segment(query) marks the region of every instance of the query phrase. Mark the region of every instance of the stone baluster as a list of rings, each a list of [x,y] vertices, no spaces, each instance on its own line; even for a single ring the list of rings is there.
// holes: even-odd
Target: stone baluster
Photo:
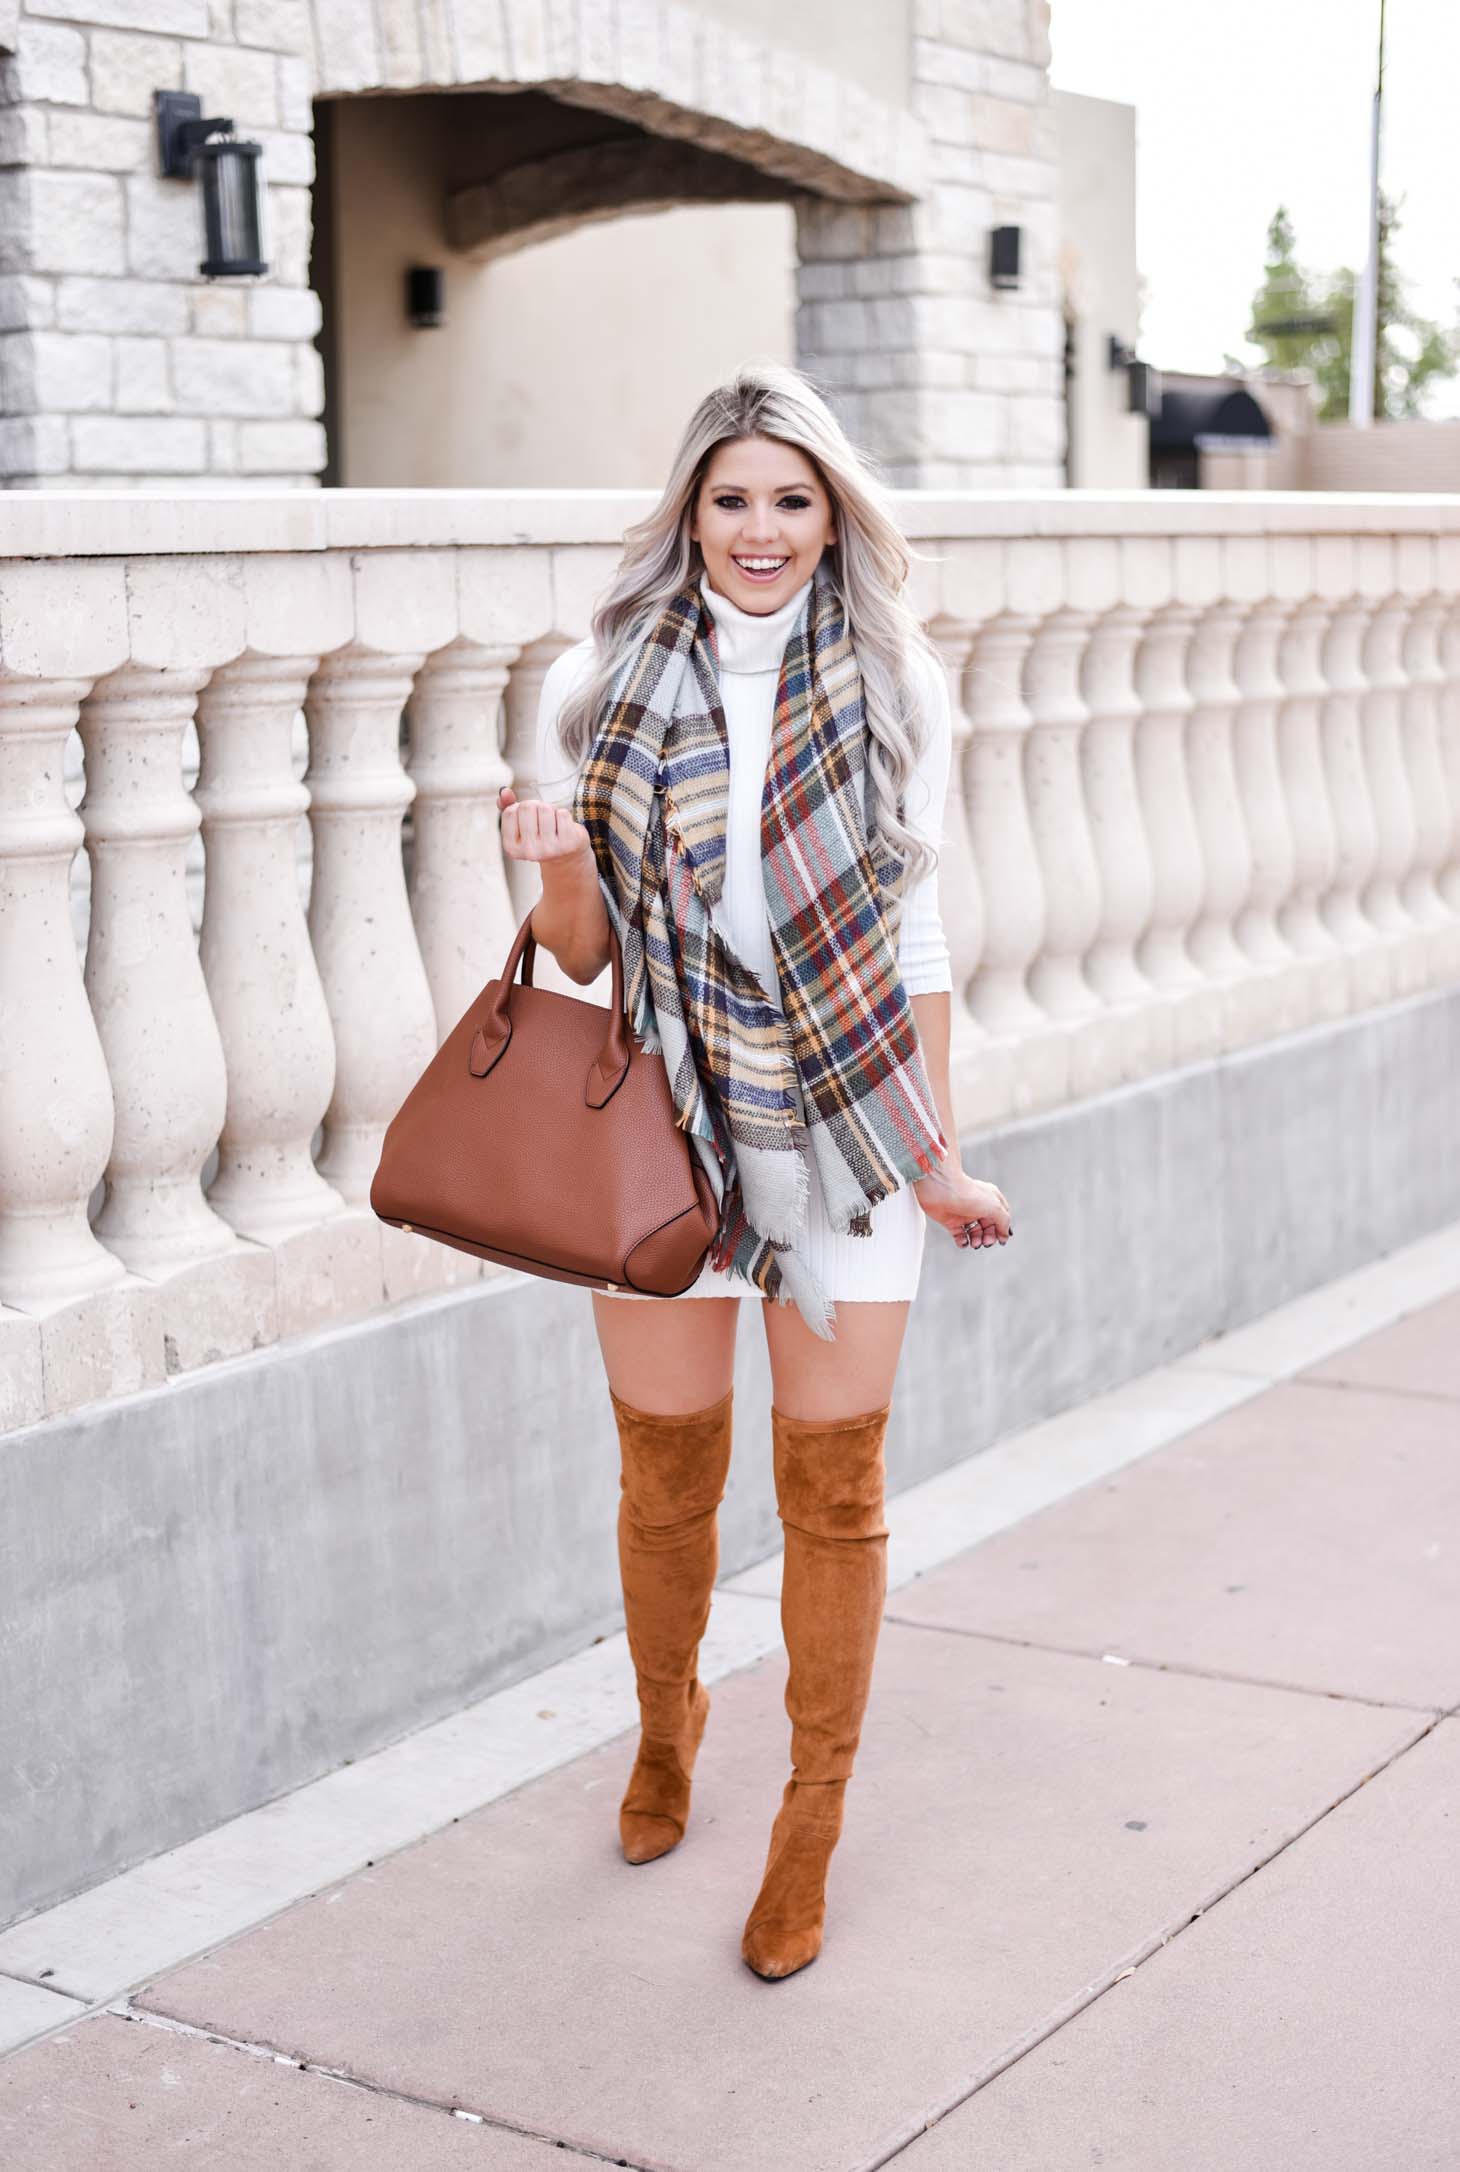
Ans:
[[[205,900],[200,942],[202,963],[227,1062],[227,1106],[209,1202],[240,1234],[263,1242],[284,1238],[340,1213],[343,1201],[314,1168],[311,1144],[333,1089],[334,1049],[329,1016],[296,879],[296,835],[310,798],[293,773],[292,730],[318,657],[279,658],[250,652],[215,673],[200,696],[197,718],[201,757],[197,790],[206,854]]]
[[[1393,539],[1367,535],[1359,540],[1359,565],[1366,595],[1375,601],[1362,655],[1368,685],[1360,707],[1365,772],[1375,815],[1377,857],[1363,897],[1365,911],[1390,955],[1393,994],[1402,995],[1416,991],[1426,979],[1423,938],[1403,901],[1402,888],[1414,862],[1417,839],[1415,810],[1404,761],[1402,715],[1406,685],[1403,652],[1410,610],[1409,599],[1397,588]]]
[[[182,741],[209,670],[134,662],[102,677],[81,706],[81,731],[86,757],[86,790],[82,810],[92,867],[91,922],[85,981],[106,1056],[116,1104],[116,1125],[97,1233],[134,1271],[154,1276],[235,1247],[234,1232],[204,1201],[200,1174],[223,1125],[227,1088],[224,1052],[198,955],[186,890],[187,846],[199,827],[199,811],[182,782]]]
[[[351,1205],[367,1203],[384,1129],[438,1046],[434,1006],[411,915],[402,854],[402,818],[416,790],[401,762],[401,718],[425,656],[453,641],[459,629],[454,565],[449,553],[384,550],[360,553],[353,561],[355,638],[326,657],[311,682],[305,704],[310,754],[307,783],[315,854],[308,924],[333,1028],[336,1057],[334,1089],[325,1117],[319,1171]],[[449,1281],[442,1246],[386,1229],[382,1231],[388,1291]],[[392,1263],[406,1279],[392,1282]]]
[[[967,770],[970,841],[983,892],[986,918],[983,951],[968,999],[975,1018],[991,1036],[1018,1041],[1013,1067],[1015,1106],[1022,1111],[1062,1099],[1068,1088],[1068,1047],[1029,992],[1027,975],[1043,943],[1045,908],[1042,873],[1028,814],[1022,752],[1031,720],[1022,689],[1023,664],[1040,621],[1030,613],[1000,611],[979,626],[966,679],[971,735]]]
[[[1460,916],[1460,601],[1452,600],[1441,622],[1440,655],[1443,676],[1438,705],[1437,724],[1451,816],[1451,835],[1438,877],[1440,893],[1452,911]],[[1450,599],[1460,598],[1460,536],[1441,538],[1438,555],[1438,576],[1443,594]]]
[[[80,701],[96,677],[125,661],[129,649],[126,568],[120,560],[38,558],[0,562],[0,1277],[0,1427],[28,1423],[107,1395],[139,1391],[164,1380],[166,1323],[160,1290],[135,1276],[94,1236],[87,1210],[110,1156],[116,1116],[105,1053],[82,981],[80,955],[89,924],[88,863],[76,856],[83,829],[73,810],[71,760]]]
[[[1412,605],[1401,654],[1406,680],[1401,716],[1401,742],[1415,820],[1415,849],[1412,864],[1401,885],[1401,902],[1418,928],[1426,964],[1421,985],[1445,985],[1460,972],[1460,923],[1441,893],[1439,881],[1449,855],[1453,813],[1440,736],[1440,708],[1446,680],[1439,653],[1441,630],[1452,599],[1438,587],[1435,544],[1428,536],[1404,536],[1398,542],[1399,580]]]
[[[272,1259],[264,1249],[244,1243],[203,1198],[200,1177],[222,1129],[227,1103],[226,1060],[201,963],[190,900],[188,868],[201,817],[184,784],[184,753],[199,692],[214,671],[246,648],[243,563],[222,554],[134,559],[124,564],[130,663],[98,680],[80,713],[87,775],[82,812],[93,871],[86,981],[112,1080],[116,1109],[115,1137],[97,1231],[138,1273],[157,1281],[167,1369],[174,1372],[257,1348],[278,1335],[277,1289]]]
[[[0,1302],[13,1307],[45,1306],[115,1284],[126,1272],[120,1259],[97,1242],[88,1219],[88,1200],[108,1161],[113,1131],[113,1103],[103,1050],[86,1000],[72,926],[69,877],[83,828],[68,803],[63,780],[63,752],[90,679],[29,679],[0,675]]]
[[[516,647],[480,644],[459,639],[430,657],[416,680],[408,706],[409,774],[415,786],[412,894],[416,931],[433,997],[439,1038],[443,1040],[489,980],[499,972],[516,930],[507,889],[496,804],[499,788],[512,777],[499,748],[502,701]]]
[[[1193,638],[1188,668],[1194,705],[1187,732],[1188,766],[1204,871],[1204,903],[1189,936],[1190,954],[1221,996],[1222,1046],[1240,1046],[1260,1035],[1270,1008],[1262,999],[1259,980],[1235,933],[1238,921],[1247,906],[1252,880],[1252,857],[1235,762],[1234,723],[1242,692],[1235,677],[1235,653],[1247,613],[1246,604],[1225,591],[1199,620]]]
[[[1377,859],[1377,827],[1364,758],[1362,706],[1367,683],[1362,662],[1370,615],[1369,601],[1357,590],[1357,559],[1354,538],[1320,538],[1319,563],[1326,561],[1338,598],[1321,655],[1326,688],[1320,724],[1326,781],[1333,818],[1336,851],[1333,883],[1319,907],[1345,959],[1351,1009],[1384,1002],[1392,982],[1391,958],[1362,902]]]
[[[505,696],[503,752],[517,798],[534,797],[538,791],[536,732],[543,681],[553,661],[573,644],[561,634],[549,633],[524,646],[510,673]],[[514,932],[542,895],[542,878],[537,865],[507,858],[502,856],[508,915]],[[569,979],[550,952],[538,948],[533,975],[539,985],[578,997],[605,1001],[610,985],[609,967],[587,989]]]
[[[970,1126],[991,1124],[1009,1110],[1011,1089],[1007,1046],[992,1039],[969,1007],[969,993],[984,950],[984,910],[981,881],[973,855],[966,774],[973,728],[963,702],[963,679],[972,651],[974,628],[967,622],[942,614],[930,620],[928,631],[943,660],[949,683],[951,732],[950,768],[937,888],[953,983],[950,1007],[950,1073],[961,1082],[956,1090],[960,1119]]]
[[[1022,754],[1031,719],[1022,690],[1022,666],[1039,623],[1033,616],[1001,613],[978,627],[966,679],[971,734],[968,800],[971,842],[985,902],[984,943],[970,1001],[974,1015],[993,1035],[1042,1031],[1048,1019],[1029,993],[1027,976],[1043,942],[1046,910],[1041,873],[1028,813]]]
[[[1030,820],[1046,903],[1044,941],[1030,968],[1029,985],[1034,1000],[1070,1038],[1069,1093],[1079,1097],[1115,1083],[1120,1075],[1120,1036],[1083,972],[1083,959],[1098,935],[1101,905],[1099,875],[1085,809],[1081,760],[1083,732],[1089,715],[1080,688],[1084,652],[1094,617],[1081,596],[1082,556],[1098,554],[1100,545],[1068,545],[1060,553],[1060,596],[1057,606],[1039,619],[1025,664],[1023,686],[1032,721],[1025,745],[1025,781]]]
[[[1278,758],[1293,849],[1294,876],[1290,892],[1278,909],[1279,928],[1301,965],[1306,980],[1300,1015],[1315,1021],[1342,1015],[1348,1004],[1348,976],[1341,947],[1322,914],[1321,905],[1333,886],[1337,865],[1337,841],[1324,762],[1321,728],[1322,705],[1327,688],[1321,660],[1334,606],[1328,597],[1313,591],[1300,598],[1282,637],[1278,660],[1284,695],[1277,722]]]
[[[1305,976],[1279,926],[1279,915],[1292,896],[1296,879],[1296,856],[1283,786],[1278,745],[1278,718],[1284,692],[1277,657],[1296,599],[1278,592],[1279,555],[1285,539],[1277,539],[1268,551],[1254,539],[1242,539],[1255,560],[1253,588],[1234,651],[1233,667],[1240,698],[1233,722],[1232,753],[1251,867],[1246,894],[1233,927],[1253,977],[1253,1030],[1265,1036],[1291,1029],[1305,1020]]]
[[[353,645],[327,656],[311,683],[305,703],[311,760],[306,776],[314,844],[309,929],[332,1024],[336,1056],[334,1087],[325,1118],[319,1172],[353,1205],[367,1202],[384,1129],[437,1046],[435,1012],[411,917],[401,852],[401,822],[415,789],[401,765],[399,743],[401,715],[424,656],[419,652],[378,652]]]
[[[1167,559],[1164,544],[1121,547],[1120,596],[1097,616],[1084,657],[1082,691],[1088,714],[1082,745],[1083,789],[1098,877],[1100,912],[1096,935],[1085,959],[1085,976],[1114,1021],[1119,1037],[1120,1076],[1131,1081],[1171,1062],[1169,1014],[1137,960],[1136,948],[1152,923],[1155,895],[1154,867],[1142,815],[1135,761],[1135,733],[1142,706],[1135,680],[1136,658],[1154,601],[1162,600],[1160,577]]]
[[[1204,899],[1204,867],[1186,756],[1186,732],[1194,704],[1187,677],[1188,656],[1207,587],[1206,552],[1193,552],[1182,540],[1170,557],[1169,603],[1158,600],[1135,657],[1135,682],[1141,707],[1135,730],[1134,767],[1154,881],[1149,924],[1137,944],[1137,963],[1154,987],[1162,1009],[1153,1027],[1158,1049],[1179,1064],[1213,1054],[1220,1043],[1219,1005],[1209,983],[1190,955],[1188,943]]]
[[[594,548],[568,551],[563,557],[540,549],[464,549],[456,555],[461,644],[475,644],[478,663],[488,651],[503,675],[485,688],[490,717],[478,720],[473,760],[492,762],[490,774],[483,768],[486,799],[479,816],[471,816],[479,863],[475,909],[482,915],[480,974],[467,999],[498,970],[523,917],[542,890],[540,877],[532,870],[536,888],[519,909],[514,884],[518,867],[503,855],[497,799],[502,782],[513,783],[518,791],[535,786],[534,738],[541,676],[538,672],[528,705],[523,701],[534,666],[528,661],[522,687],[515,686],[527,653],[551,631],[561,601],[565,625],[585,621],[595,595],[615,569],[618,553]],[[533,978],[538,985],[581,997],[584,991],[568,979],[549,952],[537,950]],[[428,919],[423,921],[419,866],[414,891],[418,926],[435,986],[438,944]],[[440,829],[442,869],[446,867],[463,818],[459,804]],[[542,670],[564,644],[559,636],[546,651]],[[418,801],[418,817],[429,825],[432,819]],[[483,722],[488,723],[486,750],[481,747]]]

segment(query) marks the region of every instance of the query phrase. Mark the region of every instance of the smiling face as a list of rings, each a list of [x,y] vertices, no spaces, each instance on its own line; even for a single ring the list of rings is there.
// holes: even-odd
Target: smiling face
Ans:
[[[752,437],[725,441],[712,454],[694,503],[690,534],[700,547],[711,586],[749,613],[770,613],[779,607],[813,574],[825,548],[836,542],[835,511],[829,492],[808,456],[780,440]]]

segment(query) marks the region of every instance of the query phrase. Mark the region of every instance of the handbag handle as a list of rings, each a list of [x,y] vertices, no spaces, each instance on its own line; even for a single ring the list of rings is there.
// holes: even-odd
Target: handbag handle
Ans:
[[[522,960],[524,986],[532,986],[532,966],[536,948],[529,910],[519,929],[470,1046],[469,1069],[474,1077],[486,1077],[505,1051],[512,1035],[511,1000],[518,964]],[[617,933],[609,921],[612,973],[612,988],[606,1035],[585,1080],[584,1098],[588,1107],[602,1108],[612,1096],[628,1073],[630,1054],[624,1001],[622,952]]]

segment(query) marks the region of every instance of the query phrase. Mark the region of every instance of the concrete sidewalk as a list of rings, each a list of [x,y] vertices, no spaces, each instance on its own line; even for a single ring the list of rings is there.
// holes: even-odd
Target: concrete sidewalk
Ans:
[[[143,1931],[119,1925],[122,1896],[0,1937],[0,2025],[52,2030],[0,2064],[0,2161],[8,2172],[143,2172],[173,2162],[220,2172],[535,2172],[583,2158],[674,2172],[851,2172],[895,2162],[901,2171],[1416,2172],[1460,2163],[1460,1291],[1405,1309],[1400,1262],[1386,1326],[1341,1347],[1342,1299],[1261,1324],[1168,1370],[1205,1418],[1171,1420],[1169,1444],[1086,1463],[1070,1487],[989,1520],[980,1543],[894,1584],[818,1962],[778,1985],[753,1977],[737,1954],[787,1763],[779,1649],[716,1680],[687,1841],[665,1859],[631,1868],[617,1852],[616,1810],[635,1740],[623,1732],[231,1937],[114,1995]],[[905,1525],[1012,1482],[995,1449],[910,1498]],[[757,1569],[717,1594],[716,1612],[774,1623],[774,1575]],[[1043,1466],[1101,1427],[1094,1412],[1053,1422]],[[91,1978],[68,1922],[112,1937]]]

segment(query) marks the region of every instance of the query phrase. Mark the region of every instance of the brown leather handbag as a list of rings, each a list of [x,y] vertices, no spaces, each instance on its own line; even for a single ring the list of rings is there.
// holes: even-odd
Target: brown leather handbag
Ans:
[[[370,1206],[382,1221],[530,1274],[607,1290],[674,1296],[695,1282],[713,1241],[719,1217],[713,1186],[686,1132],[678,1127],[663,1054],[643,1050],[625,1015],[622,952],[611,923],[612,998],[609,1009],[531,985],[535,943],[530,914],[522,921],[500,976],[488,983],[435,1054],[388,1126],[370,1192]]]

